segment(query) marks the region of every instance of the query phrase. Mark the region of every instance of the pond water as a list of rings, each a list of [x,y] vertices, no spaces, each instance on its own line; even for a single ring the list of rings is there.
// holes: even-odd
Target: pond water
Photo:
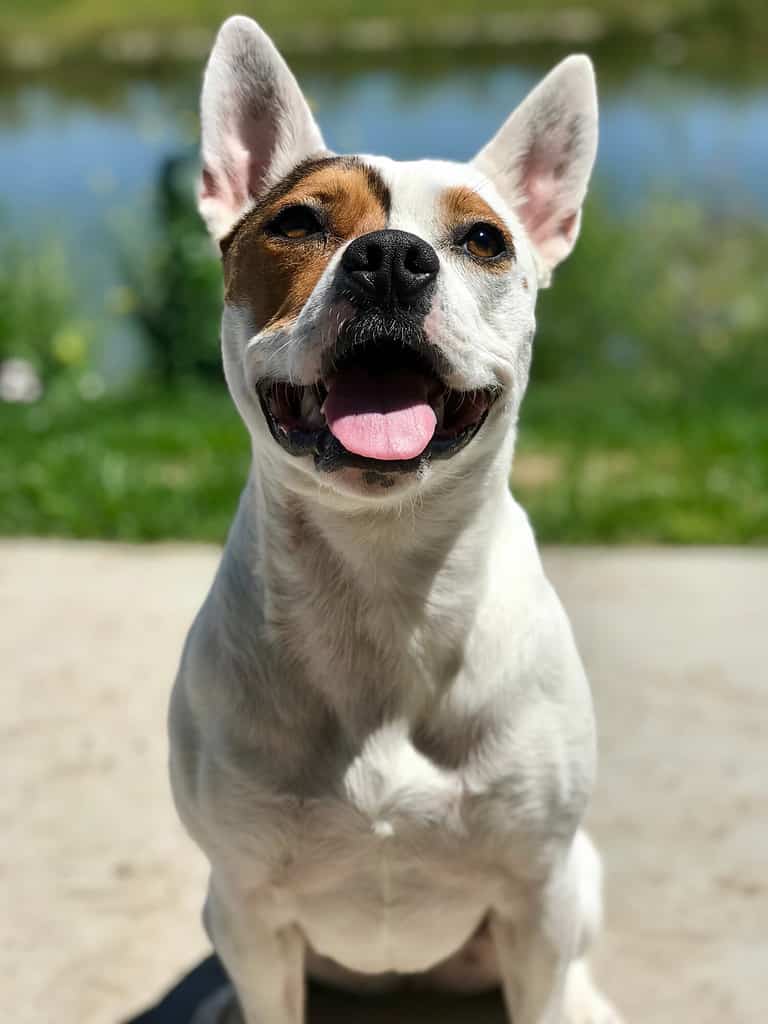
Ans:
[[[114,216],[128,214],[137,231],[142,223],[141,204],[164,157],[194,146],[200,68],[187,66],[169,73],[95,73],[75,84],[41,76],[0,86],[0,212],[11,231],[62,236],[78,256],[73,262],[92,297],[114,280]],[[601,140],[596,179],[599,190],[618,210],[636,207],[655,193],[676,194],[729,210],[746,209],[768,214],[768,72],[735,82],[652,61],[618,69],[615,63],[604,71],[598,61],[601,98]],[[331,147],[342,152],[382,152],[401,159],[428,155],[465,160],[494,132],[503,119],[551,63],[495,59],[491,62],[418,71],[382,66],[341,72],[315,66],[298,72]]]

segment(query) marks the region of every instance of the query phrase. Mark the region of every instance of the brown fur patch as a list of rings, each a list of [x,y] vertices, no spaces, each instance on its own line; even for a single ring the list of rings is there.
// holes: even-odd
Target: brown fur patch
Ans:
[[[303,163],[278,184],[249,212],[222,246],[224,257],[225,296],[229,303],[246,306],[252,311],[257,330],[281,326],[298,317],[329,261],[340,246],[353,238],[386,227],[389,209],[389,192],[376,172],[355,159],[334,157]],[[309,205],[323,221],[323,235],[300,239],[288,239],[269,232],[268,226],[283,209],[298,204]]]
[[[510,263],[514,258],[514,243],[508,227],[503,220],[476,191],[466,186],[457,186],[446,189],[440,199],[441,218],[451,240],[458,239],[475,224],[480,222],[492,225],[499,231],[504,239],[507,252],[492,260],[486,261],[476,261],[479,266],[491,272],[502,273],[508,270]]]

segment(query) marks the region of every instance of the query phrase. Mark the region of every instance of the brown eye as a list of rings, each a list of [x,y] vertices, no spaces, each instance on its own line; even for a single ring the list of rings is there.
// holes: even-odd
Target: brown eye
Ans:
[[[293,240],[302,239],[321,233],[323,229],[319,217],[310,207],[301,205],[284,208],[267,226],[267,230],[272,234]]]
[[[472,226],[463,239],[461,244],[470,255],[479,260],[490,260],[506,251],[505,241],[501,232],[495,226],[485,223],[479,223]]]

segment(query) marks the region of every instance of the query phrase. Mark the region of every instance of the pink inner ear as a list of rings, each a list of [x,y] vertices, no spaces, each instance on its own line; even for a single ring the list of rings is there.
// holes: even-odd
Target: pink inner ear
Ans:
[[[249,178],[250,156],[239,141],[230,137],[227,145],[216,159],[207,160],[202,170],[200,196],[200,200],[213,199],[225,206],[230,214],[235,215],[247,202],[249,195]]]
[[[258,195],[262,190],[276,151],[279,147],[279,134],[275,111],[271,111],[258,115],[251,113],[244,117],[242,122],[239,126],[241,147],[238,164],[239,180],[245,184],[246,197]],[[283,142],[289,141],[290,134],[286,125],[283,132]]]
[[[579,216],[578,212],[572,212],[561,219],[559,227],[559,234],[565,238],[569,245],[572,245],[575,240],[574,237],[579,220]]]
[[[204,167],[202,171],[201,180],[200,199],[214,198],[219,196],[219,190],[214,176],[210,170]]]
[[[218,201],[226,210],[228,215],[235,216],[243,209],[251,197],[258,195],[263,188],[277,143],[277,128],[272,116],[256,116],[250,114],[237,120],[233,118],[217,139],[217,149],[206,161],[202,174],[201,200],[210,199]]]
[[[521,188],[524,198],[518,211],[531,239],[537,247],[544,249],[554,238],[564,237],[568,242],[578,219],[578,213],[572,209],[564,184],[567,168],[559,147],[535,145],[524,158],[521,177]]]

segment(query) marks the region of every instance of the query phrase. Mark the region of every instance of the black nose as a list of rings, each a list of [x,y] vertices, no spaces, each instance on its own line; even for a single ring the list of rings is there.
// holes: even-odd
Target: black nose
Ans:
[[[439,259],[434,249],[427,242],[415,235],[399,230],[381,230],[361,236],[350,243],[342,257],[342,271],[353,298],[367,303],[374,302],[380,305],[395,305],[410,307],[425,299],[431,291],[439,268]]]

